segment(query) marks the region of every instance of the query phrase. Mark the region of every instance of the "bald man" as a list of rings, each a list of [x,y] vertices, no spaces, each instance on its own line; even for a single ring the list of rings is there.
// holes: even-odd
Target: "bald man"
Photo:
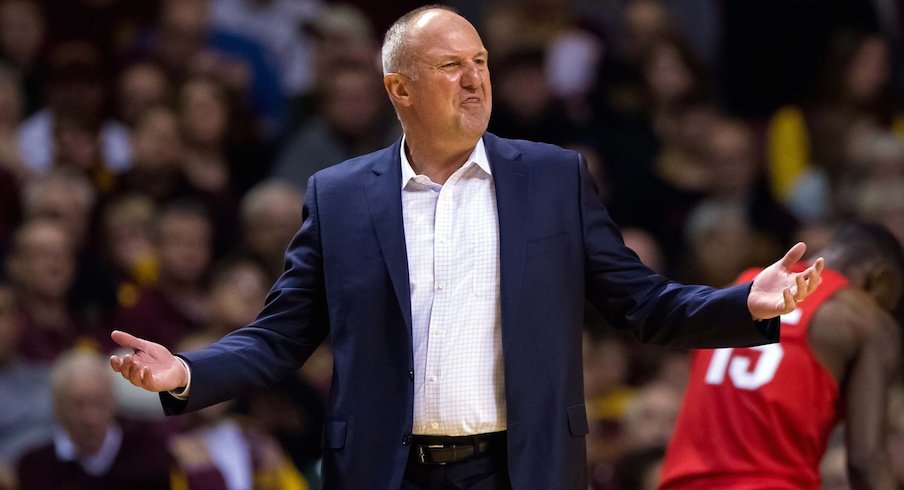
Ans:
[[[287,268],[273,288],[256,321],[200,351],[174,356],[160,345],[116,331],[113,338],[135,353],[110,359],[114,369],[138,386],[160,392],[168,414],[194,410],[274,382],[294,372],[328,336],[334,353],[334,374],[323,437],[324,488],[361,489],[586,489],[585,438],[587,423],[582,392],[581,327],[585,297],[614,324],[633,328],[644,341],[663,345],[708,347],[754,345],[778,340],[778,321],[768,320],[791,310],[818,286],[821,263],[795,274],[788,269],[805,251],[801,243],[750,283],[723,290],[679,285],[647,269],[627,247],[600,201],[581,155],[553,146],[499,138],[486,132],[492,104],[487,51],[472,24],[445,7],[420,8],[401,17],[386,33],[383,48],[384,85],[405,133],[393,146],[316,173],[308,183],[303,225],[287,251]]]

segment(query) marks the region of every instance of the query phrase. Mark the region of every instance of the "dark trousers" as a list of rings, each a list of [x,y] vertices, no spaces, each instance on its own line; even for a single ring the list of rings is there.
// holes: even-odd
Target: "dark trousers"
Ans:
[[[504,439],[499,443],[494,444],[487,452],[473,456],[463,460],[443,465],[422,464],[417,461],[416,444],[412,446],[401,489],[410,490],[511,490],[511,485],[508,474],[506,445]]]

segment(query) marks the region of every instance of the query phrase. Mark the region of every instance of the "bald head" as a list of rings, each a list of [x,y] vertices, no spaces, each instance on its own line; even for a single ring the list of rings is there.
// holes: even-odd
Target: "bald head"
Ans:
[[[382,68],[384,75],[390,73],[399,73],[411,77],[416,77],[414,66],[415,46],[418,40],[417,31],[422,29],[438,16],[445,16],[456,17],[462,21],[468,22],[448,7],[440,5],[428,5],[412,10],[398,19],[388,30],[384,38],[381,55]]]

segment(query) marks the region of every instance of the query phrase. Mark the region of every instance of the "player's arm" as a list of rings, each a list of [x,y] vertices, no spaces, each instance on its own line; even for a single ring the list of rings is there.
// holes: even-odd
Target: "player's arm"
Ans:
[[[848,472],[852,488],[877,489],[894,489],[895,485],[886,448],[886,414],[888,402],[888,391],[897,374],[900,356],[900,330],[895,320],[875,303],[871,297],[858,291],[847,291],[834,300],[831,308],[823,314],[835,315],[836,321],[846,323],[847,328],[855,337],[856,350],[853,357],[849,360],[847,372],[840,381],[843,387],[843,401],[846,412],[845,438],[848,455]]]

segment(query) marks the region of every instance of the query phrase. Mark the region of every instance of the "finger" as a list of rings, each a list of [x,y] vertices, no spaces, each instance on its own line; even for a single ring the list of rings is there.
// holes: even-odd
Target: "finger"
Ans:
[[[142,367],[139,374],[140,379],[142,383],[142,386],[147,387],[151,387],[152,376],[149,368],[145,367]]]
[[[796,307],[796,303],[791,292],[787,287],[783,291],[784,307],[783,314],[791,313]]]
[[[806,280],[804,274],[799,274],[795,276],[796,286],[796,292],[793,296],[794,302],[801,302],[805,299],[806,295],[807,287]]]
[[[789,250],[781,260],[780,263],[784,268],[789,268],[796,263],[800,261],[806,251],[806,245],[802,242],[798,242]]]
[[[121,346],[135,350],[145,350],[149,342],[122,331],[114,330],[111,334],[112,340]]]
[[[815,261],[814,266],[818,274],[821,274],[824,269],[825,262],[823,257],[820,257]]]
[[[119,372],[121,372],[122,366],[122,359],[118,356],[113,354],[110,358],[111,367],[112,367],[114,371]]]
[[[818,287],[821,281],[821,277],[820,273],[815,266],[811,266],[812,270],[808,276],[807,285],[806,295],[808,296],[814,292]]]
[[[129,381],[134,385],[142,388],[145,386],[142,381],[142,370],[137,365],[133,365],[133,367],[130,372]]]
[[[125,379],[130,380],[131,374],[134,364],[133,360],[131,355],[126,355],[122,357],[122,364],[120,373]]]

